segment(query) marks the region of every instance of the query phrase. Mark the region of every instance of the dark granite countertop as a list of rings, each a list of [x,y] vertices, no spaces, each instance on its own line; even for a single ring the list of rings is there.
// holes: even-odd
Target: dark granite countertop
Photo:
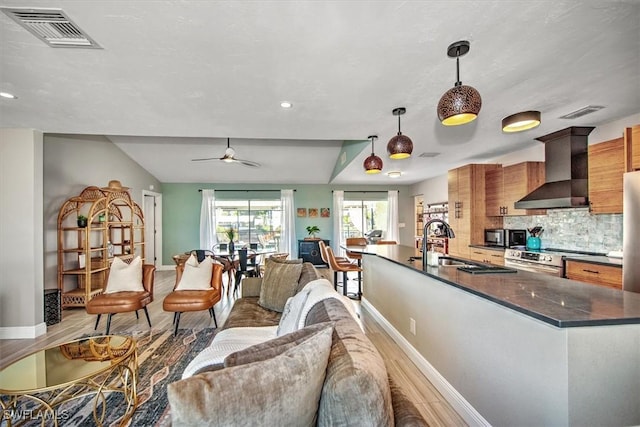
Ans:
[[[616,258],[604,256],[567,256],[566,260],[576,261],[594,264],[604,265],[616,267],[622,267],[622,258]]]
[[[424,271],[420,259],[411,262],[410,257],[420,257],[420,251],[410,246],[396,245],[370,245],[362,247],[348,247],[352,251],[375,255],[418,272],[449,285],[453,286],[557,327],[563,328],[570,327],[634,324],[640,324],[640,293],[629,292],[536,273],[519,270],[515,273],[471,274],[458,270],[456,266],[427,267]]]

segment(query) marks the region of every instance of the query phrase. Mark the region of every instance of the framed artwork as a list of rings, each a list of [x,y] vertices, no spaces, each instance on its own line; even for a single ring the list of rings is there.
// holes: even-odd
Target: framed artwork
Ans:
[[[305,208],[297,208],[297,217],[306,217],[307,215],[307,209]]]
[[[330,217],[330,208],[321,208],[320,211],[320,216],[324,218],[326,218]]]
[[[314,218],[318,217],[318,209],[316,208],[309,208],[308,211],[308,215],[310,218]]]

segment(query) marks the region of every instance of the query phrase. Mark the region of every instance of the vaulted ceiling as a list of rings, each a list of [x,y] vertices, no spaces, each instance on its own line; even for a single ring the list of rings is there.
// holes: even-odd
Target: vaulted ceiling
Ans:
[[[640,112],[640,1],[214,1],[86,1],[0,0],[1,7],[61,8],[101,49],[51,48],[5,15],[0,13],[0,90],[18,95],[18,100],[0,99],[0,127],[36,128],[47,133],[105,135],[162,182],[217,182],[330,183],[335,167],[339,172],[331,182],[361,184],[413,183],[444,173],[449,168],[473,161],[479,162],[538,143],[533,138],[573,125],[595,125]],[[464,126],[444,127],[437,121],[436,106],[441,96],[456,80],[455,60],[446,55],[448,45],[459,40],[470,40],[471,51],[460,59],[460,79],[480,92],[484,104],[477,120]],[[372,134],[379,135],[374,151],[384,159],[384,171],[401,170],[404,175],[393,182],[385,175],[364,175],[361,162],[370,154],[370,144],[363,143],[353,162],[342,164],[342,141],[366,140]],[[391,161],[386,154],[386,142],[397,133],[398,121],[390,112],[396,107],[406,107],[401,130],[414,141],[414,154],[410,159]],[[542,124],[537,129],[515,134],[502,134],[501,119],[524,109],[542,111]],[[222,157],[229,136],[238,157],[263,164],[257,169],[217,161],[192,163],[193,158]],[[605,106],[599,111],[570,121],[559,117],[589,105]],[[284,100],[294,103],[288,111],[279,106]],[[423,153],[439,153],[434,157],[419,157]]]

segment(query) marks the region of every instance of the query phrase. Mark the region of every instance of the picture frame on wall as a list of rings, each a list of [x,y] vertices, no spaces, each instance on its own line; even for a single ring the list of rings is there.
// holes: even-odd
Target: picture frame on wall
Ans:
[[[330,208],[321,208],[320,211],[320,215],[322,218],[326,218],[330,217]]]
[[[305,208],[297,208],[297,217],[306,217],[307,215],[307,209]]]
[[[308,208],[308,216],[311,218],[317,218],[319,214],[318,209],[319,208]]]

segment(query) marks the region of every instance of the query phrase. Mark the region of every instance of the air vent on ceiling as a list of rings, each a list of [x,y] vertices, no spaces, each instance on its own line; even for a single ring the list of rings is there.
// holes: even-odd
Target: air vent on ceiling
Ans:
[[[427,158],[433,158],[438,156],[442,153],[430,152],[424,152],[419,155],[418,156],[418,157]]]
[[[45,43],[52,47],[85,48],[101,48],[98,44],[82,31],[61,9],[25,8],[15,8],[1,7],[4,13]]]
[[[595,105],[590,105],[585,107],[569,113],[558,118],[563,119],[575,119],[583,116],[600,110],[606,107],[603,106]]]

